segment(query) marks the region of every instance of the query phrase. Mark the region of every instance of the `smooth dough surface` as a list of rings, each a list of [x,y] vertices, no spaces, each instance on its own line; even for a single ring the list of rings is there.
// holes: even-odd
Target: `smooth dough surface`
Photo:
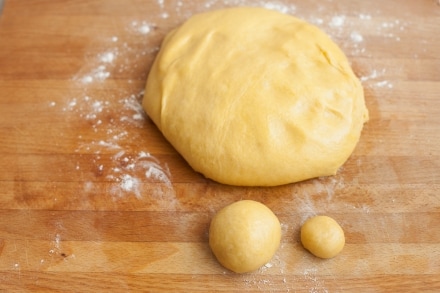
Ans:
[[[195,170],[216,181],[232,185],[255,186],[270,186],[286,184],[320,176],[333,175],[352,153],[359,139],[364,122],[368,120],[362,85],[354,74],[344,54],[328,36],[316,27],[294,17],[262,8],[239,7],[220,10],[195,15],[167,35],[154,62],[148,78],[143,103],[144,109],[166,138]]]
[[[280,244],[281,236],[281,228],[279,220],[276,216],[268,207],[261,203],[250,200],[241,200],[225,207],[218,212],[211,221],[209,233],[209,244],[218,261],[225,267],[237,273],[243,273],[253,271],[270,261]]]
[[[327,216],[315,216],[315,217],[308,219],[301,228],[301,241],[304,247],[317,257],[324,258],[332,258],[341,252],[345,244],[345,238],[343,230],[335,220]]]

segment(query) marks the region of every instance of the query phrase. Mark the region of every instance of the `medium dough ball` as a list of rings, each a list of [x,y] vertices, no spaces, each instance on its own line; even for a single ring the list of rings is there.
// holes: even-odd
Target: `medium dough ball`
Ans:
[[[279,220],[271,210],[263,204],[252,200],[241,200],[225,207],[218,212],[211,221],[209,233],[209,244],[218,261],[225,267],[237,273],[243,273],[253,271],[270,261],[280,244],[281,234],[281,226]]]
[[[321,176],[334,175],[351,154],[359,139],[364,123],[368,118],[362,86],[339,47],[323,32],[316,27],[289,15],[262,8],[240,7],[207,12],[194,16],[167,35],[149,73],[143,101],[143,107],[165,137],[195,170],[218,182],[232,185],[253,186],[275,186]]]
[[[304,247],[317,257],[324,258],[332,258],[341,252],[345,244],[345,238],[343,230],[335,220],[327,216],[315,216],[315,217],[308,219],[303,225],[301,229],[301,241]]]

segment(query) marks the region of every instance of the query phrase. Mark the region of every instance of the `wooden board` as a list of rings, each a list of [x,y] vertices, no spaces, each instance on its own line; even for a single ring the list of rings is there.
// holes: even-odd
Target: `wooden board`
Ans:
[[[440,7],[438,1],[350,1],[299,1],[201,0],[189,1],[107,0],[55,1],[33,0],[6,0],[0,20],[0,291],[11,292],[65,291],[83,292],[176,291],[361,292],[439,292],[440,288]],[[317,25],[329,34],[344,50],[363,84],[371,118],[353,155],[335,176],[272,188],[244,188],[217,184],[194,172],[167,142],[142,110],[139,104],[149,69],[165,34],[195,13],[236,5],[258,5],[295,15]],[[276,213],[282,224],[282,244],[272,261],[254,273],[240,275],[229,272],[218,264],[210,252],[207,240],[209,220],[223,206],[239,199],[253,199],[263,202]],[[298,235],[301,224],[316,213],[332,216],[343,225],[348,243],[339,257],[329,260],[316,259],[301,247]]]

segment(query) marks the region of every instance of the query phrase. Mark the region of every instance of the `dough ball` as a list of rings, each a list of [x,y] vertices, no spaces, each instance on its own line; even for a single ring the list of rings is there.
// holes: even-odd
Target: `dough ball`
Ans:
[[[335,220],[327,216],[315,216],[315,217],[308,219],[303,225],[301,229],[301,241],[304,247],[317,257],[324,258],[332,258],[341,252],[345,244],[345,238],[343,230]]]
[[[321,176],[333,175],[352,153],[359,139],[364,122],[368,119],[361,83],[354,74],[344,54],[328,36],[316,27],[289,15],[262,8],[241,7],[213,11],[195,15],[167,35],[149,73],[143,103],[144,109],[166,138],[195,170],[220,183],[245,186],[275,186]]]
[[[225,267],[237,273],[243,273],[253,271],[270,261],[280,244],[281,234],[281,226],[279,220],[269,208],[263,204],[252,200],[241,200],[225,207],[218,212],[211,221],[209,233],[209,244],[218,261]]]

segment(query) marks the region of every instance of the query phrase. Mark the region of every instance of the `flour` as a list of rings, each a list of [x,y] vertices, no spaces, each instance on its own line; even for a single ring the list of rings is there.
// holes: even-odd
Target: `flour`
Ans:
[[[343,15],[339,15],[341,16],[336,16],[332,17],[332,18],[329,24],[332,27],[340,27],[344,25],[346,17]]]
[[[84,135],[77,135],[78,143],[76,151],[81,157],[83,153],[90,153],[94,155],[90,165],[82,165],[78,162],[75,167],[75,172],[84,172],[91,168],[97,174],[104,177],[111,185],[108,191],[109,195],[118,198],[128,195],[133,195],[140,200],[149,194],[144,194],[143,183],[152,182],[163,183],[169,191],[161,188],[160,192],[172,192],[171,175],[167,165],[164,165],[147,151],[148,144],[138,153],[134,153],[126,144],[130,139],[131,132],[130,128],[144,128],[146,116],[141,105],[141,100],[144,94],[143,90],[135,93],[119,93],[115,91],[110,95],[97,94],[93,89],[98,85],[102,86],[112,78],[113,74],[131,71],[130,62],[156,52],[158,48],[148,48],[137,54],[133,60],[133,50],[127,42],[120,42],[120,36],[114,35],[107,38],[109,47],[93,56],[89,57],[81,70],[71,80],[78,83],[85,94],[72,96],[64,105],[60,105],[62,111],[70,115],[74,115],[89,126],[89,130],[96,134],[97,139],[90,138],[86,139]],[[153,31],[155,25],[147,20],[134,20],[127,24],[127,34],[147,36]],[[89,192],[93,191],[94,182],[89,180],[84,183],[84,191]],[[59,109],[54,101],[48,105],[55,110]],[[131,56],[129,60],[127,56]],[[106,159],[110,156],[110,160]]]
[[[171,183],[167,175],[162,168],[158,165],[154,163],[149,163],[146,168],[147,168],[146,173],[145,171],[145,176],[148,178],[156,179],[156,180],[167,183],[169,185],[171,185]],[[146,165],[144,164],[143,164],[144,166]]]
[[[372,18],[373,17],[369,14],[365,14],[361,13],[359,15],[359,19],[364,20],[371,20]]]
[[[294,13],[296,9],[296,6],[292,5],[286,5],[281,3],[275,2],[263,2],[259,5],[267,9],[279,11],[279,12],[287,14],[292,13]]]
[[[145,35],[149,34],[152,30],[153,25],[149,23],[146,21],[132,21],[131,25],[135,32]]]
[[[361,82],[363,82],[367,81],[371,79],[375,79],[383,75],[386,71],[386,69],[378,70],[374,69],[369,75],[360,77]]]
[[[142,91],[137,94],[138,95],[133,94],[128,97],[122,99],[118,102],[126,109],[127,109],[131,110],[129,115],[121,115],[119,119],[122,122],[129,122],[134,125],[140,127],[144,124],[145,114],[141,104],[139,100],[139,98],[143,97],[144,93],[143,89]]]
[[[353,31],[350,35],[351,40],[354,42],[359,43],[363,41],[363,37],[359,32]]]
[[[361,75],[360,80],[364,85],[374,89],[380,88],[384,88],[391,89],[394,87],[393,83],[387,80],[383,80],[383,79],[386,74],[386,69],[384,68],[379,70],[378,69],[374,69],[367,75],[362,76]]]
[[[89,84],[95,81],[101,82],[105,80],[110,76],[110,72],[108,70],[107,72],[107,67],[103,65],[100,65],[84,75],[80,77],[74,78],[84,84]]]
[[[267,9],[274,10],[287,14],[293,14],[296,10],[296,6],[293,4],[287,4],[282,1],[263,1],[241,0],[225,0],[221,1],[217,0],[207,0],[204,4],[204,8],[210,9],[217,6],[221,7],[242,6],[252,6],[263,7]],[[183,5],[178,6],[182,7]]]
[[[135,190],[136,195],[139,196],[140,196],[137,191],[138,183],[138,179],[134,178],[131,176],[127,174],[125,174],[120,177],[117,179],[121,181],[120,187],[125,191],[131,191]]]
[[[169,189],[173,189],[170,178],[171,175],[167,166],[162,167],[159,161],[152,155],[144,151],[139,152],[137,155],[133,156],[127,153],[123,149],[112,156],[112,164],[105,179],[119,183],[111,189],[111,194],[115,196],[122,196],[127,193],[134,194],[138,199],[142,198],[141,185],[142,182],[160,182],[165,184]]]
[[[304,279],[312,283],[312,287],[309,290],[310,293],[314,293],[323,292],[325,293],[329,291],[325,288],[325,284],[323,280],[319,279],[317,275],[319,269],[315,268],[311,268],[305,270],[303,275]]]
[[[375,84],[376,87],[382,87],[393,88],[393,84],[386,80],[381,81],[377,82]]]
[[[104,52],[104,53],[100,55],[100,60],[104,63],[111,63],[115,60],[116,56],[117,53],[110,51],[108,52]]]

